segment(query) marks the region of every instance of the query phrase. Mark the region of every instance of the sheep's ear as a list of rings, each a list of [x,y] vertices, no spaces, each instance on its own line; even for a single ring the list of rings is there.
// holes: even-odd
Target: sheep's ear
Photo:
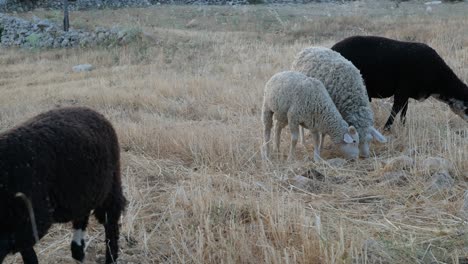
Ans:
[[[349,126],[348,131],[351,135],[355,135],[357,132],[356,128],[353,126]]]
[[[343,141],[344,139],[344,142],[348,144],[353,143],[353,138],[347,133],[345,133],[344,136]]]
[[[370,132],[374,139],[375,139],[379,142],[382,143],[386,143],[387,141],[387,139],[379,132],[373,127],[371,127],[370,130]]]

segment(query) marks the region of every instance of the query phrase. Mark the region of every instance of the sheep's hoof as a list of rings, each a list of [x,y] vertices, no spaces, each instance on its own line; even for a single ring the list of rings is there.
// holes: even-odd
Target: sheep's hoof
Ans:
[[[72,241],[71,246],[72,258],[80,262],[81,263],[83,263],[85,255],[85,242],[83,238],[81,241],[81,245],[79,245],[74,241]]]

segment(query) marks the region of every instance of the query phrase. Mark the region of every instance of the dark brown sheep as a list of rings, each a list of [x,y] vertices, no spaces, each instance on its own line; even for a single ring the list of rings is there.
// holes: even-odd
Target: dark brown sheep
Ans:
[[[468,121],[468,87],[454,73],[434,49],[423,43],[401,41],[375,36],[353,36],[336,43],[332,48],[354,64],[360,71],[365,82],[369,98],[383,98],[394,96],[394,102],[390,116],[385,125],[386,130],[390,128],[396,115],[401,111],[401,119],[404,124],[409,98],[423,100],[431,96],[449,105],[450,109],[466,121]]]
[[[84,258],[84,233],[92,210],[100,223],[104,225],[106,241],[106,263],[113,263],[118,256],[119,219],[126,203],[122,190],[120,174],[120,152],[117,136],[110,122],[102,115],[88,108],[72,107],[52,110],[38,115],[18,126],[0,135],[0,264],[7,254],[20,252],[25,263],[39,263],[33,247],[39,238],[44,236],[53,223],[60,223],[72,221],[75,232],[71,246],[72,257],[82,262]],[[28,201],[30,201],[32,210],[28,210]],[[33,228],[34,222],[37,228]]]

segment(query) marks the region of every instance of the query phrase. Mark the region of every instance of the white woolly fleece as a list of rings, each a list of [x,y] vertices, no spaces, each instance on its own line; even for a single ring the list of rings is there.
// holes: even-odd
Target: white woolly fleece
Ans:
[[[296,57],[292,65],[292,69],[296,71],[301,72],[308,76],[319,80],[323,83],[341,115],[348,124],[356,127],[361,139],[360,144],[362,145],[371,140],[365,136],[369,133],[368,129],[373,126],[373,113],[371,109],[365,85],[359,70],[348,60],[338,53],[330,49],[321,47],[312,47],[302,50]]]
[[[318,131],[330,135],[331,139],[334,143],[340,143],[349,126],[343,119],[322,83],[316,79],[310,78],[301,73],[292,71],[286,71],[275,74],[267,83],[264,91],[263,112],[268,111],[273,112],[277,121],[283,123],[297,123],[312,131]]]

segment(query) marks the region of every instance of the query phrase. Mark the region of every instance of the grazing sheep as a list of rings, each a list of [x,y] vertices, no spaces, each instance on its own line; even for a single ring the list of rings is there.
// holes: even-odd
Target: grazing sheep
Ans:
[[[95,216],[105,229],[106,253],[106,263],[113,263],[118,257],[119,218],[127,202],[122,192],[120,173],[120,154],[117,136],[110,122],[102,115],[90,109],[81,107],[72,107],[52,110],[41,114],[10,130],[0,134],[0,264],[7,254],[20,252],[25,263],[39,263],[33,247],[37,240],[44,236],[53,223],[73,222],[74,233],[71,245],[72,257],[81,262],[84,258],[84,234],[90,213],[93,209]]]
[[[335,44],[332,48],[353,63],[360,71],[365,81],[369,98],[386,98],[394,95],[394,102],[390,116],[385,125],[385,130],[390,128],[396,115],[401,111],[401,123],[405,122],[409,98],[417,99],[422,101],[431,96],[449,105],[453,112],[468,122],[468,87],[454,73],[434,49],[423,43],[406,42],[375,36],[355,36],[343,40]]]
[[[343,57],[338,53],[327,48],[317,47],[311,47],[305,49],[298,54],[292,65],[292,69],[296,71],[301,72],[310,77],[320,80],[324,85],[340,113],[345,121],[356,128],[360,138],[360,157],[369,157],[369,146],[370,142],[373,138],[382,143],[386,142],[386,138],[373,127],[373,113],[370,106],[364,83],[358,69],[350,62]]]
[[[314,153],[314,160],[318,161],[320,158],[320,148],[321,144],[320,135],[322,133],[329,134],[333,142],[338,145],[342,153],[348,158],[353,159],[357,158],[359,151],[358,147],[359,137],[354,127],[350,126],[344,121],[322,83],[316,79],[310,78],[299,72],[286,71],[275,74],[267,83],[264,92],[264,98],[262,112],[262,120],[264,127],[264,141],[263,158],[267,159],[269,155],[269,144],[274,115],[277,121],[275,127],[275,143],[277,151],[279,150],[281,130],[288,124],[291,132],[291,143],[289,159],[293,161],[300,126],[305,127],[311,131],[313,135]]]

